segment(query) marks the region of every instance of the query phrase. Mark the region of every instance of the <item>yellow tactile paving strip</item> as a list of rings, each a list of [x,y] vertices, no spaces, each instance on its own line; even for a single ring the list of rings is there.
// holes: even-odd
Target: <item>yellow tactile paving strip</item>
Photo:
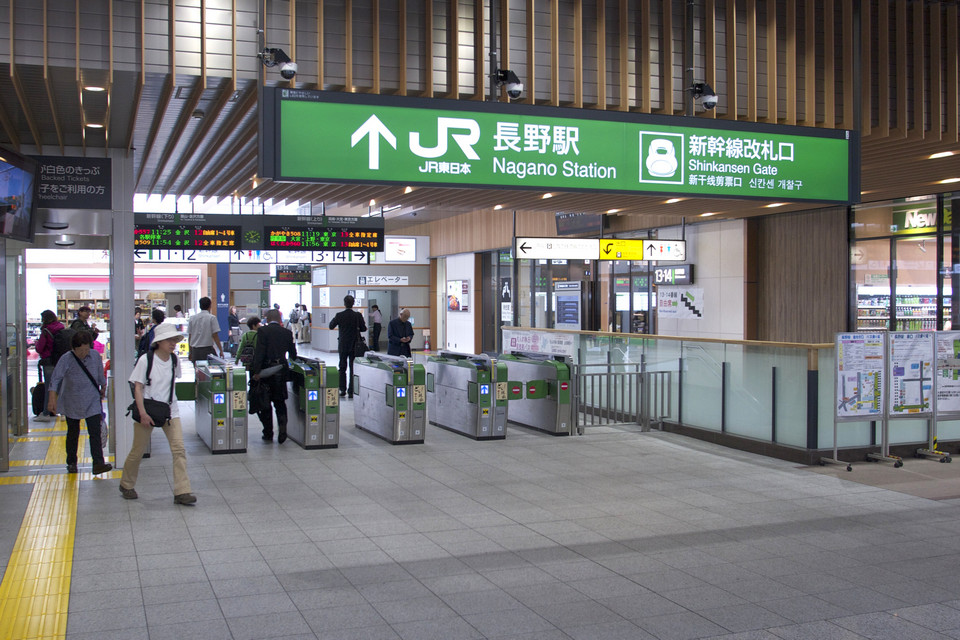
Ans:
[[[0,485],[33,484],[34,488],[0,588],[0,640],[15,640],[64,639],[66,634],[79,483],[95,478],[90,472],[50,474],[37,473],[37,469],[22,468],[50,465],[65,465],[65,433],[60,435],[17,438],[18,442],[50,441],[47,454],[43,460],[27,460],[11,461],[11,467],[20,467],[21,475],[0,477]],[[81,435],[78,447],[80,452],[88,449],[88,436]],[[113,471],[96,477],[103,479],[121,477],[121,472]],[[91,458],[79,458],[79,463],[90,463]],[[61,428],[44,431],[66,431]]]
[[[0,588],[0,639],[20,639],[24,640],[64,638],[66,633],[75,531],[79,474],[75,475],[33,475],[34,489],[28,506]]]

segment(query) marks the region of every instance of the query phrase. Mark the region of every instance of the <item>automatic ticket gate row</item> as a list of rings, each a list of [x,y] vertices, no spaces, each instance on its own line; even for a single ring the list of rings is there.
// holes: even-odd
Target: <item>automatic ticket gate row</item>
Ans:
[[[291,379],[287,382],[288,390],[286,403],[288,416],[287,431],[288,438],[306,449],[335,448],[339,443],[339,414],[338,369],[313,359],[299,358],[290,362]]]
[[[496,361],[484,354],[465,354],[440,350],[436,356],[428,357],[426,369],[427,405],[429,420],[431,424],[480,440],[505,438],[506,432],[508,400],[512,389],[520,390],[518,384],[509,384],[506,364]]]
[[[509,421],[519,425],[539,430],[552,435],[570,435],[575,426],[573,414],[571,368],[566,361],[543,357],[512,354],[503,354],[497,362],[506,365],[508,378],[522,382],[508,382],[508,398],[510,398]],[[521,394],[521,386],[525,386],[525,393]]]
[[[354,363],[355,425],[394,444],[418,444],[424,442],[426,422],[426,395],[425,372],[423,365],[415,364],[403,357],[386,355],[369,350],[363,358],[357,358]]]
[[[245,453],[247,448],[247,426],[248,420],[246,386],[247,375],[244,367],[235,365],[212,355],[209,360],[195,362],[197,387],[196,410],[196,431],[213,454],[238,453]]]

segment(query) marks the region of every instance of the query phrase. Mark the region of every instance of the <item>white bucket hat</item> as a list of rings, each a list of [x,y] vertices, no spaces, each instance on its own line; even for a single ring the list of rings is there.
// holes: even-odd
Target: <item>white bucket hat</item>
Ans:
[[[151,345],[158,343],[160,341],[172,338],[176,338],[178,343],[184,338],[184,334],[176,329],[175,325],[168,323],[162,323],[156,327]]]

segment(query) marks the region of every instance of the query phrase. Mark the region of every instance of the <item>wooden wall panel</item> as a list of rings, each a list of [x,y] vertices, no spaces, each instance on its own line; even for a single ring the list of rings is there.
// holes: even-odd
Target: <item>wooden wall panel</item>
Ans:
[[[756,284],[755,309],[747,309],[747,315],[756,317],[756,339],[773,341],[818,343],[833,342],[835,332],[846,330],[847,291],[849,254],[846,210],[842,206],[815,211],[763,217],[751,221],[748,245],[756,250],[755,262]]]
[[[404,235],[416,235],[431,236],[430,251],[432,256],[443,256],[461,253],[477,252],[510,247],[513,241],[513,211],[487,211],[461,215],[403,228]],[[556,237],[555,215],[551,212],[517,211],[517,237]]]

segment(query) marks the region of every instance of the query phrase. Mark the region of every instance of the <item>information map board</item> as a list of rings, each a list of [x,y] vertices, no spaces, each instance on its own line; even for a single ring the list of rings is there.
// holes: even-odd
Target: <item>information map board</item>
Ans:
[[[835,417],[837,421],[870,420],[882,417],[884,408],[884,391],[886,332],[881,332],[837,333],[835,342],[836,368]]]
[[[889,336],[889,355],[888,366],[889,374],[888,413],[889,418],[904,417],[918,417],[932,414],[933,389],[934,337],[933,332],[891,332]]]
[[[960,416],[960,331],[936,332],[936,369],[935,382],[936,412],[939,417],[952,414]]]

